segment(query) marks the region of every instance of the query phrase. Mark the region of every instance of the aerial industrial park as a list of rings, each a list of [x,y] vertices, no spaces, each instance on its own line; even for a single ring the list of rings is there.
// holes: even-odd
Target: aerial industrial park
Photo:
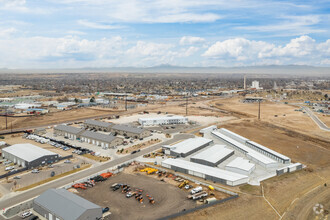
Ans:
[[[102,0],[0,0],[0,220],[269,220],[330,220],[330,1],[257,0],[232,1],[216,0],[155,0],[128,0],[122,1]]]
[[[303,192],[315,189],[321,193],[326,189],[329,161],[329,110],[328,91],[320,89],[311,91],[292,88],[292,82],[287,83],[291,88],[262,88],[256,79],[248,80],[246,75],[236,80],[242,85],[228,90],[224,87],[210,89],[198,88],[183,95],[181,91],[161,95],[131,92],[97,92],[79,93],[75,92],[49,96],[43,95],[58,92],[21,86],[7,85],[1,87],[1,137],[0,203],[2,208],[1,219],[16,219],[31,217],[43,219],[133,219],[137,216],[143,219],[185,219],[192,215],[199,215],[203,209],[212,216],[218,212],[211,207],[218,207],[225,219],[234,214],[227,204],[247,204],[244,213],[263,202],[259,217],[266,215],[274,219],[278,217],[290,219],[297,209],[294,205],[283,205],[281,195],[291,203]],[[301,196],[301,201],[297,201],[298,208],[304,204],[305,198]],[[311,207],[305,207],[311,210],[307,215],[316,215]],[[303,126],[299,121],[305,121],[307,126]],[[234,216],[244,215],[238,211]],[[286,194],[276,193],[283,190]],[[249,87],[247,80],[252,82]],[[303,181],[303,186],[298,186]]]

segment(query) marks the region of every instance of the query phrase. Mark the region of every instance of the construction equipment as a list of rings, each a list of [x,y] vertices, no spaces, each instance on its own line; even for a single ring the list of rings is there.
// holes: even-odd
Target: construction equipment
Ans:
[[[149,203],[154,204],[155,202],[153,198],[152,196],[151,198],[151,196],[147,194],[146,196],[149,200]]]
[[[158,169],[151,168],[147,167],[148,168],[141,169],[140,172],[145,172],[149,175],[154,173],[158,171]]]
[[[108,178],[112,176],[114,174],[110,172],[106,172],[108,173],[103,173],[99,175],[102,176],[102,177],[107,179]]]
[[[80,183],[78,183],[71,186],[76,189],[79,188],[83,189],[87,189],[85,185],[86,184]]]
[[[188,180],[185,180],[179,184],[178,187],[181,188],[190,183],[189,182]]]

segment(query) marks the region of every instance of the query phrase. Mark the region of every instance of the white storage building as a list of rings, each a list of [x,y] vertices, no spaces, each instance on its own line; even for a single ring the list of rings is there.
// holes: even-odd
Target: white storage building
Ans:
[[[178,156],[185,157],[194,153],[208,146],[212,143],[213,143],[213,140],[200,137],[195,137],[197,138],[190,138],[178,143],[171,146],[167,145],[163,146],[163,148],[165,152],[165,154],[168,154],[172,156]]]
[[[220,129],[218,131],[221,133],[243,144],[244,144],[248,141],[250,140],[233,132],[227,129],[223,128]]]
[[[224,184],[231,186],[236,186],[242,184],[244,184],[248,182],[248,176],[235,173],[221,169],[208,166],[184,160],[176,159],[167,159],[162,162],[162,166],[166,168],[171,169],[177,172],[181,172],[182,173],[191,175],[202,178],[206,180],[210,180],[216,182]]]
[[[246,145],[251,148],[259,152],[284,164],[289,164],[291,163],[291,159],[288,157],[270,149],[264,146],[252,141],[247,141]]]
[[[146,118],[140,118],[138,119],[139,123],[143,126],[160,125],[180,124],[184,124],[188,122],[188,118],[181,116],[166,116],[168,117],[164,117]]]
[[[59,155],[53,152],[28,143],[23,143],[25,144],[16,144],[2,149],[2,156],[18,165],[23,166],[21,167],[34,168],[43,165],[50,164],[58,161]]]
[[[217,126],[216,125],[212,125],[212,126],[207,127],[200,130],[199,133],[204,134],[207,132],[210,132],[217,129]]]
[[[243,144],[221,133],[217,131],[213,131],[212,134],[226,143],[230,146],[234,148],[245,155],[248,158],[260,165],[266,168],[270,168],[277,167],[277,162],[274,160],[262,154]]]
[[[238,157],[236,158],[225,166],[225,170],[226,170],[237,173],[245,175],[248,175],[252,173],[255,169],[255,164],[249,162],[249,160],[247,160],[241,157]]]
[[[214,167],[221,163],[233,155],[234,155],[234,150],[233,150],[226,148],[225,149],[225,145],[214,145],[205,150],[201,151],[203,152],[198,153],[190,158],[190,161],[197,163],[203,164],[208,166],[212,166]]]

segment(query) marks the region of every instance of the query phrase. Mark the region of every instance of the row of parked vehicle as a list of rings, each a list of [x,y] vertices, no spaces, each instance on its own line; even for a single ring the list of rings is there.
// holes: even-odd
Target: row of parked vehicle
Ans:
[[[36,142],[43,143],[48,143],[53,146],[57,148],[64,149],[62,150],[67,151],[71,149],[71,148],[76,149],[72,152],[80,155],[92,152],[88,149],[80,147],[75,146],[60,140],[57,140],[53,138],[48,138],[38,135],[27,132],[22,136],[24,137],[31,140],[35,140]]]
[[[135,198],[138,202],[143,203],[143,190],[138,188],[135,188],[134,190],[129,186],[131,185],[119,183],[114,183],[110,188],[113,190],[111,191],[116,191],[120,189],[122,189],[121,192],[125,194],[126,194],[126,198],[128,198],[135,197]],[[149,203],[154,204],[155,202],[154,198],[151,195],[147,194],[146,195],[147,200],[148,198]]]

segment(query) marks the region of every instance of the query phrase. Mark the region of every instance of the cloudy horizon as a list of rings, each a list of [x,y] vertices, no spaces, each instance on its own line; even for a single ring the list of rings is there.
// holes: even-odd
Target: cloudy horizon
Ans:
[[[311,2],[307,1],[258,1],[248,0],[244,1],[200,0],[161,0],[157,1],[139,0],[128,0],[123,2],[108,0],[33,0],[0,0],[0,12],[1,16],[0,25],[0,68],[77,68],[92,67],[96,68],[119,67],[147,67],[168,64],[178,66],[198,67],[217,66],[230,67],[264,65],[297,65],[330,66],[330,49],[329,28],[330,24],[329,7],[330,3],[326,1]]]

